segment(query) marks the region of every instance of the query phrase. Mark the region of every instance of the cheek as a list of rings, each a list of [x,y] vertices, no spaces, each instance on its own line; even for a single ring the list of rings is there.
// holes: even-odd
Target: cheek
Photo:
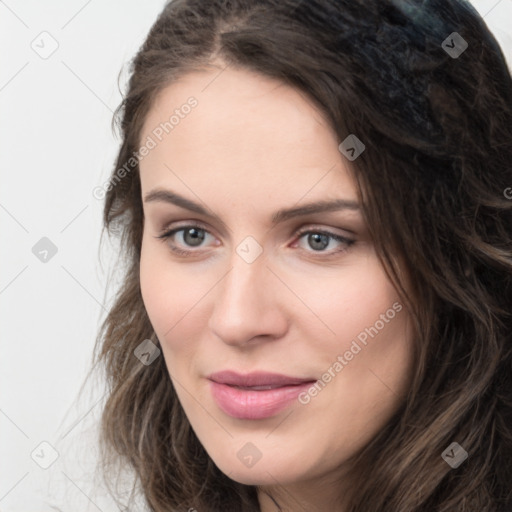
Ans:
[[[165,320],[170,321],[168,314],[175,309],[172,298],[173,296],[172,289],[175,285],[171,283],[165,273],[165,267],[160,260],[158,254],[148,246],[149,244],[143,239],[140,264],[140,285],[142,298],[149,317],[155,331],[161,330],[165,324]]]
[[[179,321],[186,313],[188,303],[194,298],[189,296],[189,288],[185,287],[184,279],[177,268],[169,264],[164,255],[165,251],[159,251],[143,241],[140,264],[140,284],[142,298],[151,323],[160,341],[167,337],[169,330],[174,330]]]
[[[207,320],[206,301],[202,300],[214,281],[199,279],[196,273],[192,273],[184,266],[172,264],[164,251],[143,243],[142,248],[140,266],[140,283],[142,299],[149,318],[155,332],[162,345],[164,356],[171,354],[180,360],[193,354],[196,349],[195,340],[200,339],[200,332]],[[170,362],[177,359],[165,358]]]
[[[378,323],[379,330],[390,332],[399,316],[393,308],[393,304],[399,302],[398,295],[386,275],[376,256],[372,255],[359,259],[353,265],[331,274],[316,275],[314,279],[308,278],[299,278],[296,294],[303,298],[310,310],[316,314],[316,320],[304,310],[303,319],[311,317],[311,327],[315,326],[317,331],[316,338],[326,346],[336,350],[343,348],[362,332]],[[393,318],[383,329],[381,315],[385,315],[386,319]]]
[[[381,266],[376,262],[370,266],[351,283],[348,293],[351,302],[346,304],[344,316],[347,320],[343,338],[344,350],[357,353],[357,360],[364,366],[385,365],[391,360],[403,361],[409,357],[409,345],[410,333],[407,328],[408,316],[400,300],[398,295]],[[338,322],[339,329],[344,329],[343,325]],[[346,354],[355,360],[356,357]],[[358,352],[358,346],[362,349]]]
[[[396,292],[377,258],[372,257],[359,262],[341,275],[318,282],[314,292],[308,296],[312,308],[330,329],[323,328],[318,319],[301,325],[309,331],[304,333],[306,339],[316,340],[314,345],[315,353],[310,357],[318,362],[317,369],[322,371],[321,381],[330,382],[328,391],[319,402],[327,404],[333,396],[346,396],[347,389],[351,389],[350,398],[345,398],[340,407],[351,414],[364,403],[379,411],[387,391],[386,385],[398,392],[405,387],[413,355],[412,334],[409,323],[409,317]],[[387,398],[394,400],[394,395]]]
[[[344,304],[343,318],[346,319],[346,324],[349,330],[350,339],[358,337],[364,341],[365,335],[375,334],[375,328],[381,333],[385,332],[389,335],[398,325],[400,316],[396,309],[401,309],[398,295],[380,266],[375,264],[356,276],[346,285],[346,300]]]
[[[337,346],[330,344],[331,364],[338,359],[340,372],[332,389],[343,395],[348,388],[354,390],[344,407],[358,409],[364,402],[367,415],[381,415],[384,419],[398,402],[402,394],[406,391],[413,362],[414,346],[412,342],[413,336],[409,315],[381,266],[376,262],[346,282],[345,294],[339,293],[343,297],[344,311],[339,316],[334,328],[339,333]],[[340,361],[337,356],[343,356]]]

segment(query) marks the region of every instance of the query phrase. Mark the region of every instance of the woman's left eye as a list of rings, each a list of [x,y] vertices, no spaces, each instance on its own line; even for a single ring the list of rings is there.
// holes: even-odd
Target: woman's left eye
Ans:
[[[307,252],[318,253],[323,253],[327,256],[345,251],[356,241],[338,234],[323,230],[318,230],[311,229],[299,231],[295,234],[300,240],[305,239],[307,244],[314,250],[303,249]],[[199,251],[183,249],[177,246],[176,243],[169,243],[169,241],[175,242],[174,236],[181,234],[181,245],[188,247],[199,247],[208,236],[213,236],[205,229],[196,225],[189,225],[165,231],[155,238],[161,239],[168,242],[170,249],[177,254],[184,255],[190,255]],[[333,241],[341,246],[336,249],[326,251],[332,241]]]
[[[327,231],[308,229],[310,230],[298,232],[299,239],[306,237],[307,244],[315,250],[311,252],[317,252],[326,253],[326,255],[331,255],[346,251],[355,241],[344,236]],[[337,249],[326,251],[325,250],[330,244],[331,240],[335,242],[340,246]]]

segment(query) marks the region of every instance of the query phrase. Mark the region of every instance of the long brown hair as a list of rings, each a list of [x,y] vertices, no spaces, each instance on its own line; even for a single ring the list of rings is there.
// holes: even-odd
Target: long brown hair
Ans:
[[[256,488],[232,481],[217,468],[196,437],[179,402],[162,357],[147,367],[134,356],[134,349],[146,338],[159,345],[141,299],[139,272],[143,219],[138,162],[141,128],[156,94],[186,72],[209,65],[213,60],[275,78],[302,91],[324,111],[340,142],[353,133],[365,144],[365,151],[352,163],[365,216],[382,264],[412,313],[416,329],[414,375],[406,403],[369,444],[352,459],[355,479],[349,512],[471,512],[512,511],[512,79],[500,47],[474,8],[463,0],[174,0],[166,5],[134,59],[126,95],[116,113],[122,141],[105,198],[104,229],[118,237],[126,268],[115,301],[101,328],[96,345],[96,363],[106,372],[109,394],[101,421],[105,471],[114,471],[114,463],[130,468],[149,508],[155,511],[259,511]],[[455,441],[468,453],[468,459],[455,469],[444,460],[441,454]]]

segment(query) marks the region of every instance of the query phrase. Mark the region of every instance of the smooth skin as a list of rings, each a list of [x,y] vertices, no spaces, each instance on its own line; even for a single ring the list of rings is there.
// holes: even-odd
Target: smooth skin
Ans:
[[[158,142],[140,162],[142,200],[157,189],[170,191],[201,205],[207,214],[198,213],[160,199],[144,201],[144,229],[140,267],[140,278],[143,300],[161,347],[177,395],[194,431],[215,464],[234,481],[258,486],[262,512],[278,510],[264,491],[272,491],[286,511],[343,511],[351,471],[346,461],[373,438],[403,402],[410,381],[413,352],[411,324],[405,307],[386,323],[307,404],[296,401],[273,417],[257,420],[239,420],[225,414],[213,400],[207,375],[228,368],[242,373],[265,371],[320,380],[362,331],[374,325],[400,299],[376,255],[360,210],[352,207],[334,211],[304,214],[272,224],[272,216],[278,211],[317,202],[341,199],[357,204],[356,185],[348,161],[338,150],[340,142],[319,110],[304,94],[284,84],[249,71],[220,66],[189,73],[157,95],[141,132],[141,144],[149,137]],[[154,131],[193,96],[198,104],[158,141]],[[249,468],[236,455],[248,442],[255,446],[262,457]],[[263,250],[250,264],[236,249],[250,236],[250,245],[241,245],[251,256]],[[188,227],[164,239],[157,237],[169,230]],[[326,232],[343,237],[341,241],[320,234]],[[173,252],[172,247],[191,252],[185,255]]]

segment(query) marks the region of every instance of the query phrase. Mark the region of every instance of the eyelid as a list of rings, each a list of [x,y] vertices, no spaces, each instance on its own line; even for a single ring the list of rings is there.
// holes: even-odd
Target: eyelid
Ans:
[[[211,227],[199,220],[191,219],[192,220],[177,222],[178,223],[171,222],[167,224],[161,229],[160,234],[163,235],[172,231],[174,232],[186,228],[198,228],[212,235]],[[319,224],[311,223],[303,227],[294,230],[294,236],[312,231],[325,232],[326,234],[339,236],[344,238],[348,238],[352,235],[356,235],[355,231],[345,228],[342,230],[350,234],[348,237],[342,234],[333,232],[332,230],[342,228],[327,228]]]
[[[333,231],[336,229],[341,229],[339,228],[327,228],[320,225],[307,225],[306,227],[300,228],[294,231],[295,236],[300,235],[311,232],[315,232],[324,233],[331,236],[337,236],[348,239],[350,237],[343,234]],[[351,235],[355,235],[355,232],[345,229],[346,233],[351,233]]]

